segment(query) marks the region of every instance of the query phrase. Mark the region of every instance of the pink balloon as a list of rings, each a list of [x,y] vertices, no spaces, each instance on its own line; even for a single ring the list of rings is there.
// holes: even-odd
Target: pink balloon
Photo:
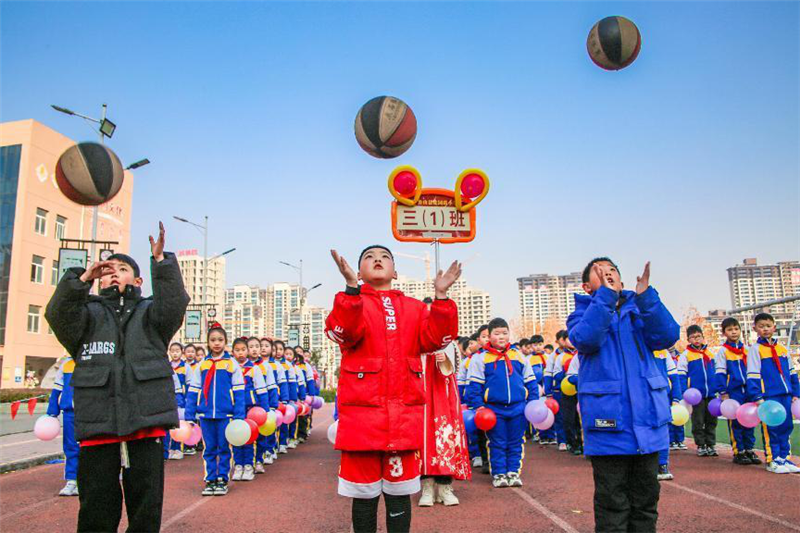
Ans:
[[[736,417],[736,413],[740,406],[739,402],[733,399],[727,399],[722,402],[720,406],[720,410],[722,414],[726,419],[730,420],[734,420]]]
[[[283,424],[291,424],[295,420],[297,412],[292,404],[287,404],[286,408],[286,412],[283,419]]]
[[[274,414],[276,422],[276,427],[278,427],[282,425],[284,421],[284,414],[277,410],[276,410],[271,412],[274,413]]]
[[[304,403],[309,406],[311,406],[314,400],[314,397],[309,395],[308,394],[304,400]]]
[[[175,441],[184,443],[190,437],[192,433],[192,429],[190,423],[181,419],[179,427],[170,430],[170,435]]]
[[[800,420],[800,400],[796,400],[798,401],[793,401],[791,405],[791,412],[794,418]]]
[[[39,439],[43,441],[49,441],[55,439],[59,434],[61,429],[61,425],[57,417],[53,417],[48,415],[45,415],[38,418],[34,427],[34,435]]]
[[[757,404],[752,402],[741,405],[737,411],[736,418],[741,425],[748,428],[755,428],[760,422],[758,415],[758,408]]]
[[[188,446],[193,446],[200,442],[202,438],[202,432],[201,428],[199,424],[193,424],[191,430],[191,435],[183,443]]]
[[[538,424],[533,424],[534,428],[541,430],[547,430],[553,425],[555,416],[552,411],[553,410],[548,409],[548,414],[544,421]]]

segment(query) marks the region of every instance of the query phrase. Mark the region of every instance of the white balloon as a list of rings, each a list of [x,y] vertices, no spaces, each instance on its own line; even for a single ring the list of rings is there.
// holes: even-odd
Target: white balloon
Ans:
[[[338,428],[338,420],[332,423],[329,427],[327,431],[327,437],[330,442],[335,445]]]

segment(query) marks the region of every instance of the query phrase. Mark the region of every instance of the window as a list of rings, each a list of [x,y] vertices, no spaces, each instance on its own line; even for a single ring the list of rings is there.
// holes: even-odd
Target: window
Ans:
[[[51,277],[51,285],[55,286],[58,282],[59,264],[57,260],[53,260],[52,264]]]
[[[30,333],[39,333],[40,318],[41,306],[29,305],[27,321],[27,331]]]
[[[66,229],[67,219],[61,215],[57,215],[55,225],[55,239],[60,240],[66,238]]]
[[[43,284],[43,278],[44,258],[33,254],[31,269],[31,282],[39,284]]]
[[[35,221],[35,233],[42,235],[46,235],[47,215],[48,211],[37,207]]]

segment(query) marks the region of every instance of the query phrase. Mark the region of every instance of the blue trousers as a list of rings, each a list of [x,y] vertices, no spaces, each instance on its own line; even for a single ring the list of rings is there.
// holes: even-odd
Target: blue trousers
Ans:
[[[791,454],[790,443],[790,437],[793,430],[793,423],[791,411],[791,404],[792,396],[787,393],[782,395],[769,397],[765,396],[763,400],[772,400],[778,402],[786,409],[787,417],[781,425],[773,427],[767,426],[762,423],[762,430],[764,431],[766,460],[770,462],[777,458],[787,458]]]
[[[233,452],[234,464],[243,466],[246,465],[250,465],[254,466],[255,462],[255,457],[256,443],[249,445],[233,447]]]
[[[527,423],[523,413],[524,406],[513,405],[509,407],[490,405],[489,407],[495,412],[497,421],[495,426],[487,432],[488,448],[491,475],[507,474],[512,472],[521,473],[524,451],[524,434]]]
[[[74,417],[74,410],[62,410],[63,436],[63,449],[66,459],[64,476],[65,480],[77,481],[79,449],[79,445],[75,438]]]
[[[278,431],[276,428],[276,432],[266,438],[266,449],[267,453],[273,454],[277,451],[278,441]]]
[[[478,443],[478,438],[477,431],[469,432],[467,430],[466,434],[468,446],[469,456],[471,459],[475,457],[480,457],[480,451]]]
[[[200,421],[205,447],[203,454],[206,481],[214,481],[221,479],[228,481],[232,458],[231,447],[225,436],[225,430],[230,421],[228,418],[220,419],[213,419],[201,418]]]
[[[677,426],[671,423],[668,423],[669,429],[670,442],[680,443],[684,442],[685,438],[685,433],[684,426]]]
[[[284,424],[280,426],[280,431],[278,441],[280,445],[284,446],[288,444],[289,434],[289,424]]]
[[[256,462],[263,462],[265,454],[269,451],[269,437],[263,435],[259,435],[256,444],[255,458]]]
[[[732,420],[728,420],[728,426],[732,449],[734,454],[752,450],[755,444],[755,433],[754,428],[746,428],[739,423],[736,419]],[[729,392],[730,398],[735,400],[741,404],[745,404],[748,400],[744,390],[735,390]]]
[[[293,422],[289,424],[289,438],[292,439],[296,439],[297,437],[298,421],[297,417]]]
[[[562,394],[557,392],[553,392],[553,397],[559,404],[559,412],[555,414],[554,419],[554,423],[552,427],[558,444],[567,443],[566,432],[564,426],[562,414],[560,407],[562,400]]]

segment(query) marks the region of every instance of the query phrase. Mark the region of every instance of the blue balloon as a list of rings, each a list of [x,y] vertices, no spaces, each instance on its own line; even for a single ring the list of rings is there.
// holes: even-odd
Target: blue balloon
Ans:
[[[758,406],[758,416],[761,421],[768,426],[772,427],[781,425],[786,420],[787,414],[786,409],[779,402],[772,400],[768,400]]]
[[[465,429],[468,434],[473,434],[477,431],[477,427],[475,424],[475,411],[467,409],[462,411],[462,413]]]

